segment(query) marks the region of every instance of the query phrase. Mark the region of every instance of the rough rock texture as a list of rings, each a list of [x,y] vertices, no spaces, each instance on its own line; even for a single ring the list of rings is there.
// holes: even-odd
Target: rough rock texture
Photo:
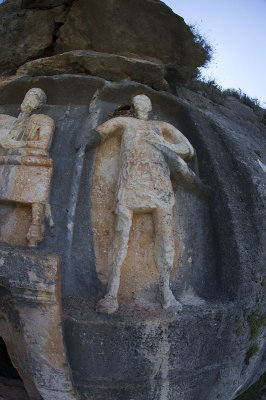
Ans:
[[[9,76],[19,68],[18,75],[0,80],[0,113],[17,117],[19,106],[26,92],[33,87],[43,88],[49,100],[41,112],[51,117],[56,126],[50,154],[53,160],[50,200],[55,227],[51,229],[47,226],[43,241],[35,251],[27,250],[28,263],[21,262],[26,248],[1,243],[0,266],[0,331],[12,361],[18,370],[31,400],[49,397],[50,382],[46,381],[47,375],[40,372],[45,363],[39,362],[38,339],[50,346],[46,326],[43,330],[38,324],[29,325],[34,309],[44,322],[51,315],[39,300],[54,295],[54,291],[40,279],[47,269],[40,261],[52,254],[61,259],[61,292],[63,307],[63,334],[74,383],[81,400],[232,400],[262,375],[266,362],[265,331],[265,175],[266,171],[265,144],[266,129],[262,122],[262,110],[258,113],[230,96],[221,106],[199,94],[175,83],[181,78],[186,80],[205,59],[204,50],[194,43],[192,35],[180,17],[174,15],[167,6],[156,0],[50,1],[24,0],[20,2],[8,0],[0,6],[1,36],[0,72]],[[136,265],[137,255],[130,249],[133,261],[122,271],[118,311],[111,315],[96,313],[95,306],[106,291],[105,281],[97,268],[97,251],[92,217],[100,215],[92,197],[96,149],[92,146],[87,152],[81,144],[95,127],[106,121],[118,106],[129,103],[132,96],[139,92],[147,94],[153,103],[151,119],[168,122],[180,130],[190,141],[197,153],[199,177],[208,190],[205,196],[189,189],[183,181],[176,179],[176,233],[180,240],[179,259],[171,278],[171,288],[175,297],[184,304],[180,313],[163,310],[158,300],[158,281],[154,280],[150,288],[138,297],[134,295],[150,272]],[[52,400],[65,399],[63,389],[54,383]],[[142,222],[142,231],[152,233],[151,216],[145,215]],[[15,210],[5,202],[0,202],[1,219]],[[38,367],[28,372],[33,360],[24,357],[25,348],[33,355]],[[174,94],[157,90],[167,88],[165,78]],[[137,243],[140,255],[146,250],[143,243]],[[8,382],[1,378],[0,383],[8,392]],[[99,234],[108,235],[108,227]],[[23,342],[22,327],[27,333]],[[20,383],[16,391],[24,392]],[[55,351],[47,351],[52,358]],[[56,284],[56,297],[60,288]]]
[[[178,96],[155,91],[136,82],[110,83],[101,78],[69,74],[46,77],[19,77],[2,83],[0,94],[0,112],[16,116],[19,105],[29,87],[41,87],[47,92],[48,104],[42,111],[56,121],[56,130],[50,153],[54,162],[54,172],[52,180],[51,203],[55,224],[54,232],[47,231],[38,251],[45,254],[56,253],[62,257],[62,283],[64,334],[75,386],[82,399],[128,400],[132,399],[169,400],[233,400],[239,390],[243,390],[262,374],[265,364],[265,343],[263,339],[263,314],[265,310],[265,173],[266,165],[264,143],[265,129],[252,109],[229,97],[225,106],[218,105],[185,88],[178,88]],[[174,295],[182,301],[189,298],[195,301],[183,306],[182,312],[177,314],[163,311],[153,298],[154,309],[141,302],[122,302],[119,311],[111,316],[95,313],[95,306],[106,290],[96,274],[91,217],[91,182],[94,165],[94,148],[85,153],[75,149],[75,144],[90,130],[106,120],[118,105],[126,104],[135,92],[143,92],[151,98],[153,105],[151,118],[169,122],[182,131],[197,151],[200,178],[212,193],[210,198],[199,198],[180,184],[176,188],[181,226],[180,232],[185,250],[182,257],[179,279],[171,281]],[[205,304],[198,302],[196,295],[205,300]],[[153,289],[155,296],[159,288],[155,285]],[[123,286],[127,284],[125,274]]]
[[[60,294],[59,270],[60,260],[57,255],[41,255],[37,253],[11,249],[6,247],[0,247],[1,268],[0,277],[0,334],[4,341],[13,364],[16,368],[23,382],[29,396],[30,400],[74,400],[76,396],[73,390],[70,371],[66,359],[61,327],[62,317]],[[12,377],[12,373],[6,372],[8,378]]]
[[[151,0],[130,0],[126,2],[122,0],[109,1],[85,0],[75,0],[71,3],[64,1],[22,1],[22,9],[20,3],[14,0],[6,0],[0,7],[1,31],[0,75],[9,75],[15,72],[18,67],[27,61],[72,50],[92,50],[100,52],[123,55],[132,58],[140,58],[166,65],[169,70],[175,69],[178,79],[188,79],[198,66],[202,65],[206,59],[205,50],[198,44],[193,41],[193,35],[183,19],[175,14],[163,2]]]
[[[24,388],[23,383],[20,379],[14,379],[0,378],[0,400],[29,400],[27,393]]]
[[[39,0],[22,0],[21,3],[21,8],[30,9],[47,9],[59,6],[60,5],[67,5],[71,4],[73,0],[45,0],[47,1]]]
[[[158,90],[167,90],[168,86],[167,82],[164,78],[165,74],[165,69],[164,65],[145,60],[134,58],[130,58],[113,54],[102,53],[85,50],[77,50],[60,54],[50,57],[43,58],[28,62],[18,69],[17,75],[28,75],[32,76],[45,75],[53,75],[67,73],[79,73],[88,75],[97,76],[113,81],[127,80],[131,80],[146,84]]]
[[[0,65],[0,74],[9,75],[15,72],[18,66],[29,60],[44,56],[52,44],[56,21],[60,21],[63,10],[61,6],[51,10],[23,10],[19,7],[19,3],[15,0],[9,0],[0,5],[0,30],[1,42]]]

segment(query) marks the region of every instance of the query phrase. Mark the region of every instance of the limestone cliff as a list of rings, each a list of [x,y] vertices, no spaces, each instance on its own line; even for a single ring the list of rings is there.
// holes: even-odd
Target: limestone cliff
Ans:
[[[81,399],[222,400],[234,400],[239,392],[253,383],[262,375],[265,365],[265,183],[266,162],[265,141],[266,129],[261,108],[255,110],[230,96],[219,102],[185,83],[206,59],[206,52],[193,41],[193,35],[182,19],[161,2],[153,0],[108,1],[84,0],[62,1],[6,0],[0,7],[1,26],[0,85],[0,113],[18,117],[18,108],[26,92],[33,87],[44,89],[48,100],[41,112],[55,120],[55,130],[50,152],[54,170],[51,182],[50,198],[54,227],[46,226],[44,240],[32,254],[55,254],[61,258],[61,291],[63,310],[63,333],[75,388]],[[140,268],[133,261],[143,258],[148,235],[153,235],[151,218],[137,217],[133,223],[131,257],[122,274],[119,311],[112,315],[96,313],[95,306],[104,293],[106,284],[104,273],[97,265],[97,249],[94,241],[97,236],[92,221],[96,209],[92,200],[96,147],[86,149],[79,144],[99,125],[109,119],[118,106],[128,104],[133,95],[140,92],[149,96],[153,105],[151,119],[168,122],[180,130],[196,150],[198,165],[193,167],[206,191],[202,192],[179,181],[174,187],[176,199],[176,230],[178,257],[171,281],[172,292],[183,304],[183,310],[178,313],[163,310],[157,301],[158,283],[155,270]],[[10,237],[0,244],[1,260],[8,256],[11,264],[8,274],[26,267],[21,264],[21,254],[27,243],[10,234],[15,225],[8,224],[16,210],[4,202],[0,202],[1,238]],[[5,310],[5,299],[13,296],[1,269],[1,305],[3,313],[16,322],[15,312]],[[108,240],[109,225],[100,229],[101,238]],[[114,168],[111,162],[105,168],[106,176]],[[110,196],[103,184],[101,196]],[[35,387],[31,399],[39,398]]]

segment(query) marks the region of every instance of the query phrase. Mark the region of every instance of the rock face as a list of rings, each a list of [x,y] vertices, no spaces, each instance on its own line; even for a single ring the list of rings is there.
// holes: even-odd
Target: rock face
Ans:
[[[130,58],[113,54],[103,53],[85,50],[78,50],[64,53],[49,57],[43,58],[28,62],[18,69],[17,74],[34,76],[43,75],[54,75],[66,73],[73,73],[97,76],[113,81],[127,80],[131,80],[146,84],[158,90],[168,90],[168,82],[164,79],[165,73],[165,69],[164,65],[159,64],[149,61],[136,58]]]
[[[264,142],[266,130],[258,114],[232,97],[221,106],[187,88],[175,85],[175,79],[168,82],[176,94],[160,91],[169,64],[182,63],[185,72],[194,61],[177,58],[173,41],[167,52],[155,55],[144,40],[145,53],[143,57],[132,35],[133,3],[128,2],[128,14],[124,14],[123,4],[117,1],[105,3],[108,16],[117,23],[108,40],[105,25],[108,18],[94,1],[91,16],[89,12],[92,2],[75,1],[71,3],[60,1],[41,2],[24,0],[20,26],[31,16],[39,17],[45,22],[48,15],[53,26],[64,19],[63,25],[57,27],[57,35],[45,57],[38,59],[48,48],[39,43],[40,53],[29,53],[39,44],[34,35],[26,56],[12,44],[3,51],[14,58],[15,69],[20,67],[17,75],[0,82],[0,114],[17,117],[19,106],[29,88],[42,88],[47,95],[47,103],[40,112],[55,121],[55,130],[49,154],[53,161],[53,172],[50,188],[50,202],[54,225],[52,230],[47,224],[43,240],[37,249],[25,249],[25,243],[2,240],[0,244],[0,298],[1,314],[0,335],[4,340],[12,362],[19,372],[30,399],[65,399],[68,392],[73,398],[117,400],[232,400],[263,373],[266,353],[263,337],[265,330],[265,178],[266,164]],[[170,282],[172,293],[183,305],[182,311],[163,310],[159,300],[160,284],[154,262],[154,230],[151,213],[137,214],[133,219],[127,259],[121,273],[118,310],[111,315],[96,312],[96,305],[106,292],[108,253],[108,242],[112,236],[114,187],[106,184],[117,167],[117,158],[110,143],[102,151],[94,129],[109,119],[120,105],[127,113],[132,96],[140,93],[146,94],[151,100],[153,107],[150,119],[165,122],[180,130],[195,149],[198,163],[190,165],[206,190],[201,193],[180,177],[178,166],[172,165],[171,154],[165,154],[165,162],[170,166],[175,198],[175,259]],[[171,27],[172,20],[181,21],[158,1],[146,1],[140,19],[144,32],[154,39],[155,15],[162,15]],[[56,381],[52,379],[59,341],[62,355],[62,331],[71,373],[66,367],[65,358],[61,359],[55,375]],[[0,7],[7,21],[18,12],[18,4],[8,1]],[[0,201],[0,218],[5,219],[15,214],[18,207]],[[47,329],[45,322],[55,315],[60,334],[58,338],[54,329]],[[126,37],[127,46],[120,52],[114,39],[118,34]],[[79,23],[84,16],[90,21],[95,18],[95,26]],[[4,33],[15,38],[18,21],[15,17],[14,32]],[[2,71],[12,72],[8,58]],[[49,265],[50,257],[57,262],[50,272]],[[44,326],[35,323],[34,313],[38,315]],[[59,261],[61,265],[61,288],[58,283]],[[100,217],[104,213],[103,204],[108,210],[108,216]],[[71,374],[76,392],[71,388]],[[146,27],[142,19],[148,14]],[[53,27],[46,36],[54,35]],[[107,156],[102,163],[101,152]],[[60,44],[64,53],[58,54]],[[60,308],[60,293],[62,302],[62,316]],[[109,47],[104,49],[104,38]],[[51,307],[57,313],[48,313]],[[75,49],[75,39],[80,47]],[[60,377],[65,379],[60,387]],[[135,8],[141,4],[135,0]],[[125,26],[131,26],[130,34]],[[51,296],[52,302],[45,304]]]
[[[101,78],[72,75],[58,75],[49,77],[20,77],[6,84],[1,91],[1,113],[16,114],[17,107],[29,87],[36,86],[45,89],[49,101],[43,112],[56,121],[56,132],[50,153],[54,162],[54,172],[52,180],[51,203],[55,226],[53,234],[48,230],[38,250],[42,253],[57,253],[62,259],[61,273],[65,341],[76,388],[82,398],[130,399],[135,397],[140,399],[211,400],[217,397],[224,400],[234,399],[236,392],[261,374],[263,370],[265,346],[263,342],[262,318],[264,305],[265,280],[263,276],[264,254],[262,229],[264,224],[263,207],[265,163],[261,140],[265,132],[251,109],[233,100],[228,100],[228,107],[219,106],[186,89],[181,90],[178,97],[164,93],[160,93],[134,82],[111,84]],[[122,272],[120,307],[118,312],[110,316],[94,312],[96,303],[105,292],[105,286],[99,278],[95,263],[92,224],[91,182],[95,149],[86,153],[75,150],[75,143],[92,128],[109,118],[109,114],[120,104],[124,104],[139,90],[151,97],[154,108],[152,118],[168,121],[182,131],[197,151],[201,181],[212,191],[211,197],[199,198],[181,185],[176,188],[181,235],[184,248],[179,271],[179,278],[172,281],[173,294],[183,303],[183,312],[176,314],[164,311],[156,300],[156,284],[150,293],[154,294],[144,303],[127,295],[127,289],[141,272],[132,265],[131,270]],[[245,118],[248,113],[253,117],[253,124]],[[2,243],[2,252],[6,247]]]
[[[193,35],[183,19],[172,12],[166,5],[159,1],[145,0],[132,0],[125,2],[121,0],[110,1],[84,0],[76,0],[72,2],[62,1],[23,1],[21,7],[17,1],[7,0],[1,7],[0,11],[1,25],[1,35],[3,46],[0,58],[0,73],[7,75],[14,73],[19,66],[30,60],[73,50],[92,50],[100,52],[122,55],[131,58],[141,58],[175,70],[180,79],[187,80],[198,66],[202,65],[206,59],[206,54],[202,47],[193,41]]]

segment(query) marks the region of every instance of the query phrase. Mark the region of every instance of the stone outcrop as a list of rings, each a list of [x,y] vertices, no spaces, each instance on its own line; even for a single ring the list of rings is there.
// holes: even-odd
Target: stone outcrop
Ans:
[[[202,65],[206,59],[206,52],[199,44],[194,42],[194,36],[182,18],[176,15],[163,2],[150,0],[130,0],[126,2],[122,0],[108,1],[87,0],[61,1],[23,1],[22,4],[13,0],[6,0],[0,9],[2,47],[0,58],[0,74],[5,75],[13,74],[19,66],[30,60],[74,50],[90,50],[124,56],[130,58],[138,58],[156,63],[174,71],[179,79],[187,80],[198,66]]]
[[[69,5],[71,4],[73,0],[45,0],[47,1],[39,0],[22,0],[21,3],[21,8],[30,9],[47,9],[56,7],[62,5]]]
[[[31,59],[35,59],[45,55],[52,44],[56,21],[61,21],[62,15],[62,8],[49,10],[22,10],[16,0],[9,0],[0,5],[0,30],[1,42],[0,65],[0,74],[7,75],[13,74],[20,65]]]
[[[47,75],[54,75],[68,73],[73,73],[98,76],[111,81],[131,80],[146,84],[157,90],[168,90],[168,84],[164,77],[165,75],[165,69],[164,65],[149,61],[136,58],[132,58],[106,53],[102,53],[86,50],[75,50],[49,57],[43,58],[28,62],[18,69],[17,75],[28,75],[32,76]]]
[[[177,96],[152,90],[136,82],[111,83],[101,78],[69,74],[46,77],[21,76],[2,84],[0,96],[1,112],[10,115],[15,113],[27,89],[37,86],[45,89],[49,101],[43,112],[56,121],[56,133],[50,152],[54,162],[54,172],[51,185],[51,203],[55,226],[54,233],[47,230],[39,252],[59,254],[62,259],[61,271],[64,329],[64,335],[74,382],[81,398],[131,399],[212,400],[218,396],[222,400],[234,399],[238,390],[243,389],[262,374],[264,365],[263,316],[265,304],[265,294],[263,230],[265,225],[264,204],[264,187],[265,161],[262,141],[265,129],[252,109],[229,97],[226,106],[218,105],[191,90],[180,88]],[[181,240],[179,267],[172,276],[171,287],[175,296],[184,304],[180,314],[163,311],[156,297],[157,289],[156,276],[153,285],[145,289],[149,271],[139,269],[133,264],[121,272],[120,310],[111,316],[95,312],[96,302],[104,295],[106,288],[95,263],[94,233],[92,229],[91,214],[94,210],[91,198],[94,148],[85,153],[76,144],[94,128],[108,119],[118,105],[127,103],[136,92],[145,92],[153,101],[153,118],[168,122],[181,130],[196,150],[199,164],[199,175],[202,182],[210,188],[211,196],[199,198],[197,194],[189,191],[181,181],[175,189],[178,201],[179,232]],[[148,216],[144,221],[134,220],[133,233],[141,226],[152,235],[152,226]],[[108,229],[102,233],[108,235]]]
[[[0,237],[0,331],[13,365],[18,371],[31,400],[72,398],[118,400],[232,400],[262,375],[265,364],[265,193],[265,125],[262,120],[263,110],[256,111],[232,97],[226,98],[221,106],[186,86],[176,85],[178,78],[186,79],[204,59],[204,51],[194,44],[190,33],[184,22],[159,1],[47,1],[23,0],[20,7],[18,2],[7,0],[0,8],[4,23],[1,27],[8,44],[1,51],[1,73],[10,75],[18,70],[18,74],[0,80],[0,114],[17,117],[20,104],[30,88],[42,88],[47,96],[47,103],[40,112],[55,122],[55,129],[49,153],[53,166],[49,198],[54,225],[51,230],[47,224],[42,241],[37,249],[28,249],[25,242],[11,242],[8,235]],[[182,310],[162,309],[160,302],[160,283],[154,263],[154,228],[151,213],[133,215],[127,259],[122,270],[118,295],[119,309],[110,314],[96,312],[96,304],[106,294],[108,254],[113,235],[115,185],[109,185],[118,167],[120,142],[114,137],[97,150],[100,141],[94,130],[118,112],[130,112],[132,96],[141,93],[151,98],[153,107],[150,120],[166,122],[181,131],[195,149],[196,157],[190,167],[196,177],[192,185],[180,175],[181,167],[171,152],[164,152],[164,162],[169,166],[175,199],[175,258],[170,281],[170,286],[174,296],[182,305]],[[0,218],[22,221],[16,204],[0,200]],[[44,23],[39,32],[33,28],[39,18]],[[8,381],[0,380],[0,389],[8,391]],[[17,391],[23,392],[22,384],[17,382]],[[22,222],[23,238],[28,227]],[[166,78],[172,93],[160,89],[167,89]],[[135,31],[135,25],[144,29]],[[203,194],[197,188],[202,184]]]

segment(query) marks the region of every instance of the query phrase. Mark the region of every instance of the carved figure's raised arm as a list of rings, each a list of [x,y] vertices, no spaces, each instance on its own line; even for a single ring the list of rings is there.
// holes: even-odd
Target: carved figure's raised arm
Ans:
[[[148,140],[156,146],[156,143],[167,147],[176,153],[180,157],[186,160],[193,158],[195,155],[194,149],[188,140],[180,131],[170,124],[165,122],[157,121],[153,121],[154,123],[155,131],[157,131],[157,134],[149,135]]]
[[[190,159],[194,157],[195,153],[194,149],[186,137],[177,129],[172,125],[168,123],[164,122],[163,122],[161,127],[163,136],[169,137],[171,141],[172,143],[173,141],[173,146],[171,146],[171,149],[178,154],[181,158],[186,159]]]

